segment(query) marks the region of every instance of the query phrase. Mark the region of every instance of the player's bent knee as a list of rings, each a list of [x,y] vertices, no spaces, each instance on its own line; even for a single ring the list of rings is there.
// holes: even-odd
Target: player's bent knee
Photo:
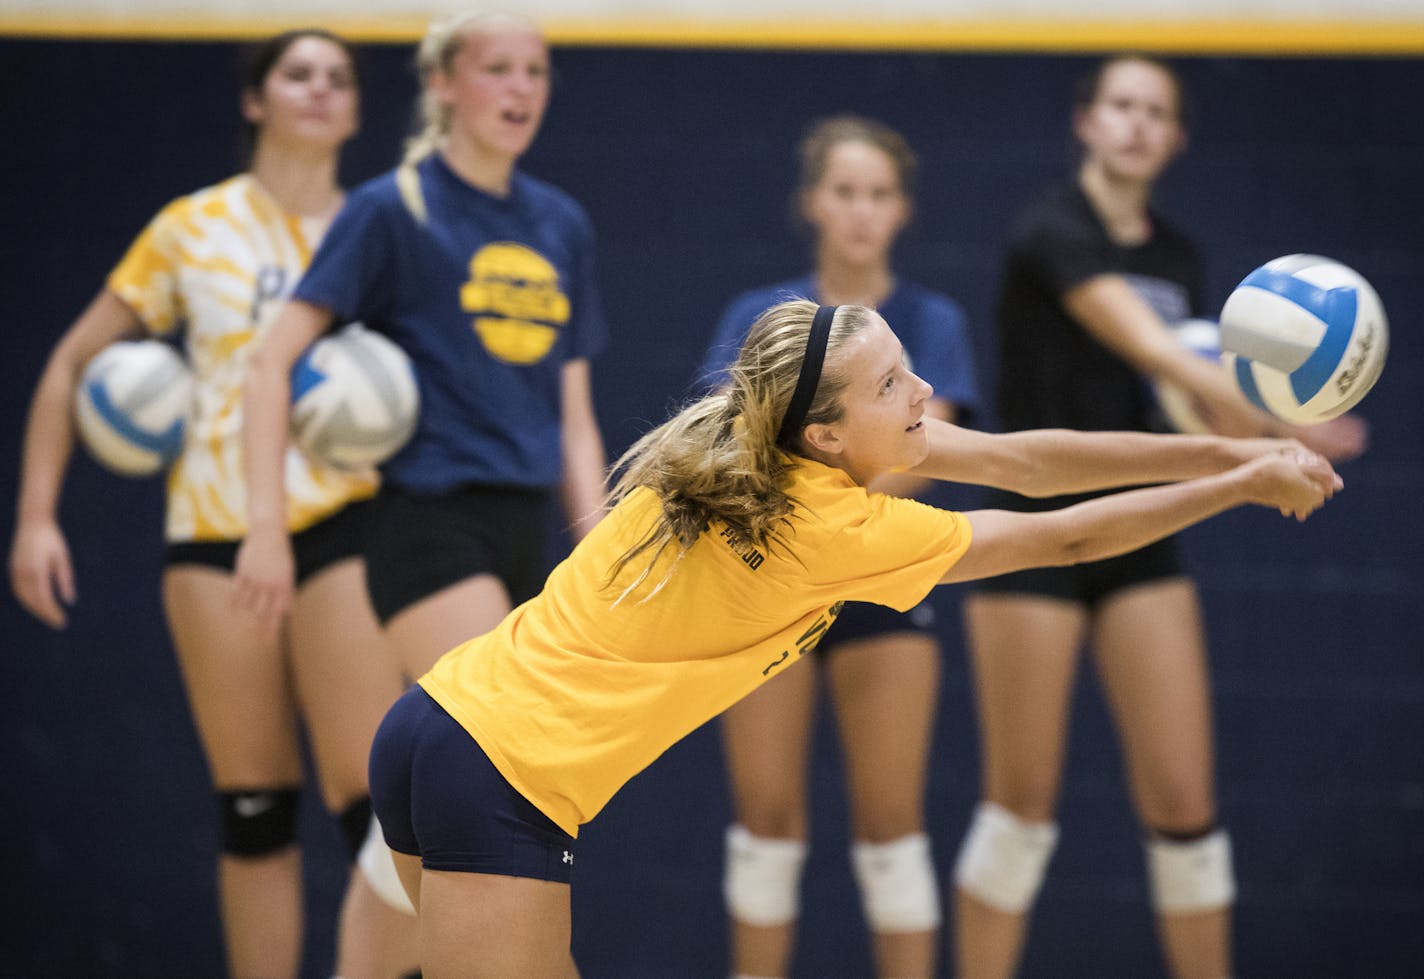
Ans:
[[[357,856],[357,865],[370,888],[383,902],[392,908],[412,916],[416,914],[416,910],[401,881],[390,849],[386,842],[378,821],[374,816],[370,819],[369,830]]]
[[[300,786],[263,789],[220,790],[217,794],[222,820],[222,850],[225,855],[247,858],[263,857],[291,846],[296,841],[296,827],[301,791]]]
[[[787,924],[798,916],[800,879],[807,852],[805,841],[790,839],[771,839],[754,836],[743,826],[736,824],[728,828],[726,836],[726,867],[724,879],[724,895],[729,912],[736,920],[753,925],[767,927]]]
[[[1216,910],[1227,907],[1234,901],[1236,890],[1229,834],[1223,829],[1215,827],[1194,838],[1187,839],[1153,836],[1145,843],[1154,910],[1162,914],[1192,913]]]
[[[959,888],[976,899],[998,910],[1011,913],[1022,913],[1029,909],[1041,886],[1047,866],[1058,840],[1058,829],[1055,823],[1029,823],[994,802],[983,802],[978,806],[956,862],[955,881]]]
[[[858,841],[852,846],[852,864],[860,890],[864,911],[870,927],[876,933],[900,933],[929,931],[937,928],[941,921],[941,909],[929,838],[924,832],[881,843]]]

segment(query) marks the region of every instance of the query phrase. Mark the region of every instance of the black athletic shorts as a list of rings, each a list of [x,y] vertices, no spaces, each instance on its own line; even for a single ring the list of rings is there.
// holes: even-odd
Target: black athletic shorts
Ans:
[[[343,560],[360,557],[364,552],[370,506],[370,501],[357,501],[292,536],[291,542],[295,564],[295,583],[299,587],[317,573]],[[232,572],[241,541],[192,541],[168,544],[166,550],[164,566],[199,565]]]
[[[1182,576],[1184,572],[1176,539],[1169,537],[1138,550],[1116,557],[1080,565],[1029,569],[975,582],[970,586],[979,593],[1036,595],[1072,601],[1091,608],[1117,592],[1136,585]],[[1057,497],[1045,500],[1025,498],[999,491],[990,494],[983,505],[988,508],[1036,512],[1057,509],[1104,495],[1100,493]]]
[[[502,580],[515,606],[538,594],[544,582],[544,555],[548,494],[542,490],[474,485],[439,494],[417,495],[386,484],[375,498],[366,553],[368,590],[375,613],[383,625],[402,610],[450,585],[478,575],[491,574]]]

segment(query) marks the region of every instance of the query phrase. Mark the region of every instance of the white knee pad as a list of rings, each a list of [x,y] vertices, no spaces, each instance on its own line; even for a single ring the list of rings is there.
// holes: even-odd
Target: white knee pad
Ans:
[[[390,849],[387,845],[377,819],[373,817],[366,837],[357,856],[357,861],[360,871],[375,894],[390,907],[413,916],[416,912],[399,878]]]
[[[794,920],[798,916],[800,878],[807,851],[806,843],[800,840],[763,838],[754,836],[739,823],[728,827],[726,835],[726,867],[724,879],[724,895],[728,909],[734,918],[744,923],[761,926],[782,925]]]
[[[872,931],[879,933],[921,932],[937,928],[941,921],[940,900],[928,835],[921,833],[882,843],[858,841],[851,847],[852,862],[866,918]]]
[[[955,884],[977,899],[1001,911],[1019,913],[1028,910],[1041,887],[1047,864],[1056,846],[1059,828],[1053,823],[1031,823],[1024,821],[1008,810],[992,802],[983,802],[977,807],[971,827],[962,845],[955,868]]]
[[[1153,837],[1146,844],[1149,878],[1151,883],[1153,906],[1158,912],[1167,914],[1214,910],[1226,907],[1233,902],[1236,892],[1229,835],[1221,828],[1203,837],[1185,842]]]

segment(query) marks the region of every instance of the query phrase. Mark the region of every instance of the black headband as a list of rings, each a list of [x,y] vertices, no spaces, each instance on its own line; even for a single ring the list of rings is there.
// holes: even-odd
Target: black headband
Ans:
[[[784,444],[799,431],[804,424],[819,384],[833,319],[839,307],[820,305],[814,315],[808,337],[807,345],[796,386],[778,433],[777,444]]]

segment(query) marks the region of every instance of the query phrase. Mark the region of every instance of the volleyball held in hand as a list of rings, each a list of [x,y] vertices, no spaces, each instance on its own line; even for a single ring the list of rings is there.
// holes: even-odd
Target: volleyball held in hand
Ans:
[[[118,474],[137,477],[156,474],[168,466],[182,450],[184,429],[192,401],[192,374],[183,357],[169,344],[156,340],[114,342],[89,361],[83,373],[75,398],[75,417],[81,441],[96,460]]]
[[[1309,426],[1338,416],[1356,406],[1380,377],[1388,349],[1387,319],[1374,289],[1362,276],[1341,263],[1320,256],[1299,254],[1276,259],[1251,272],[1231,294],[1220,315],[1222,358],[1245,396],[1259,407],[1288,422]]]
[[[319,339],[294,364],[291,377],[291,426],[294,440],[308,455],[341,469],[363,469],[380,463],[394,455],[413,434],[419,412],[419,397],[413,369],[407,355],[393,342],[355,322],[336,333]]]
[[[1175,384],[1158,379],[1153,386],[1158,403],[1167,422],[1177,432],[1189,434],[1207,434],[1211,430],[1197,410],[1194,398]],[[1216,322],[1205,319],[1187,319],[1168,326],[1179,343],[1196,354],[1215,362],[1221,360],[1220,329]]]

